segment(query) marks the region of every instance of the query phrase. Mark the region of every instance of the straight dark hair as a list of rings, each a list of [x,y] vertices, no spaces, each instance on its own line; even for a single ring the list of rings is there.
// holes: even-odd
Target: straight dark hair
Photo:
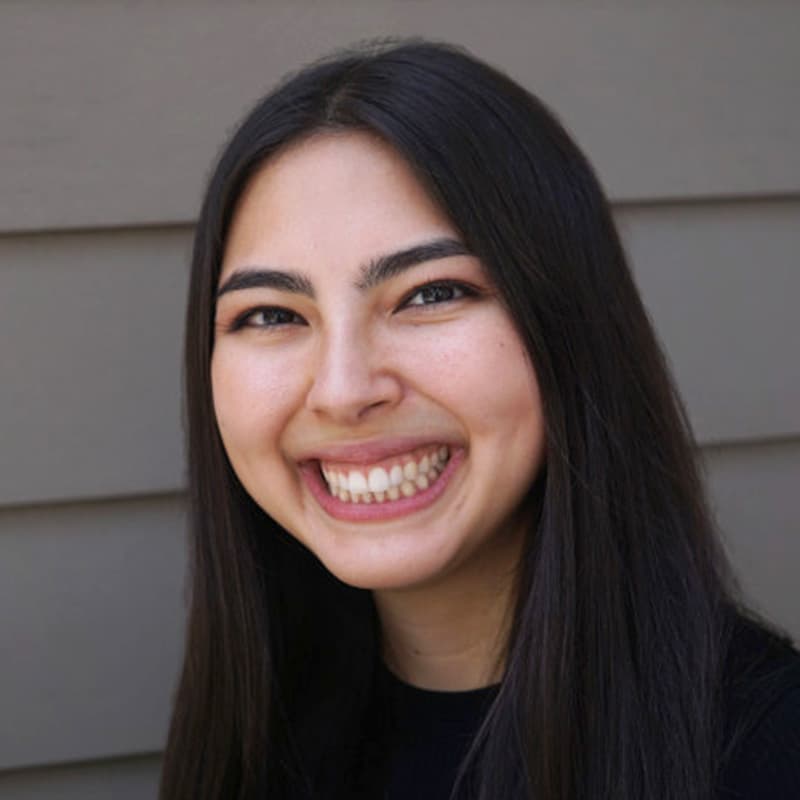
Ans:
[[[187,800],[380,796],[380,727],[372,700],[381,639],[370,595],[339,583],[250,499],[230,467],[215,422],[210,380],[215,294],[228,229],[238,200],[253,174],[280,150],[320,131],[370,131],[401,154],[486,268],[527,348],[539,382],[546,427],[547,468],[534,489],[536,510],[517,578],[517,596],[501,686],[461,774],[461,787],[482,800],[697,799],[709,797],[717,777],[721,726],[719,688],[731,623],[729,579],[706,506],[689,425],[632,278],[603,192],[586,158],[544,104],[504,75],[453,46],[414,40],[359,47],[306,67],[261,101],[233,134],[211,178],[196,231],[187,316],[185,365],[192,562],[191,604],[185,658],[169,736],[161,788],[162,800]]]

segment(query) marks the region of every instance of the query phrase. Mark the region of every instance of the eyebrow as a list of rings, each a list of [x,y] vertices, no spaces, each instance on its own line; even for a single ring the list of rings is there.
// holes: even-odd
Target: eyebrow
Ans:
[[[375,258],[361,268],[359,279],[354,286],[361,291],[369,290],[413,267],[423,263],[455,256],[471,254],[464,244],[455,239],[443,237]],[[256,288],[271,288],[292,293],[301,294],[314,298],[315,292],[311,279],[300,273],[260,267],[248,267],[234,272],[217,290],[217,298],[232,291]]]
[[[217,290],[217,298],[229,292],[257,288],[272,288],[292,293],[303,294],[314,298],[314,290],[310,280],[305,276],[298,273],[262,268],[247,268],[235,271]]]
[[[360,280],[356,284],[356,288],[363,291],[370,289],[410,268],[426,262],[437,260],[459,255],[470,255],[469,251],[461,241],[450,238],[440,238],[392,253],[378,257],[362,268]]]

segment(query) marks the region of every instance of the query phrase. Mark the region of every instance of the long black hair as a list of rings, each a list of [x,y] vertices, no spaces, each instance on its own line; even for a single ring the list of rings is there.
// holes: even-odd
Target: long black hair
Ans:
[[[718,685],[729,629],[728,575],[707,510],[689,425],[630,272],[603,191],[583,154],[544,104],[503,74],[453,46],[414,40],[359,47],[314,64],[292,76],[255,106],[228,143],[211,178],[196,230],[187,317],[185,365],[192,562],[191,604],[184,665],[171,725],[162,782],[162,799],[353,797],[368,792],[369,765],[377,760],[373,692],[380,635],[370,594],[342,585],[250,499],[230,467],[220,439],[212,406],[210,373],[215,295],[224,245],[236,203],[255,171],[282,148],[324,130],[365,130],[388,143],[403,157],[488,271],[535,365],[546,425],[547,464],[517,580],[517,596],[501,686],[470,755],[472,787],[481,800],[537,797],[542,800],[706,798],[715,782],[720,732]]]

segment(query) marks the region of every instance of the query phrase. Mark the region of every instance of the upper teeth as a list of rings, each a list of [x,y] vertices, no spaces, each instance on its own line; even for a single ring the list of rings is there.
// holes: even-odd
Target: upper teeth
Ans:
[[[355,501],[364,500],[368,502],[373,500],[396,499],[400,496],[409,496],[418,490],[426,488],[438,475],[450,456],[448,446],[441,445],[418,450],[415,455],[409,454],[384,461],[379,465],[357,468],[341,465],[322,465],[322,471],[331,493],[342,498]]]

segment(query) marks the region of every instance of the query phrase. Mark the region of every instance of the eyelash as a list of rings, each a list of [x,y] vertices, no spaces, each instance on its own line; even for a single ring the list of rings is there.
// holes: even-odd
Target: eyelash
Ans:
[[[398,311],[408,308],[421,309],[478,296],[480,292],[477,288],[458,281],[440,280],[424,284],[417,287],[407,294],[398,307]],[[229,327],[232,332],[249,327],[263,330],[281,327],[285,325],[296,324],[299,319],[301,324],[306,324],[300,315],[288,309],[278,306],[260,306],[247,310],[235,318]],[[450,292],[451,296],[444,298],[434,299],[430,302],[412,302],[416,296],[428,293],[429,299],[432,292],[440,293],[442,291]],[[260,314],[265,318],[272,317],[272,321],[265,324],[254,324],[253,319]],[[283,317],[277,321],[275,317]]]
[[[461,282],[449,280],[440,280],[431,282],[418,287],[411,291],[401,303],[399,308],[434,306],[446,303],[477,296],[479,292],[476,288]],[[460,296],[452,296],[446,299],[441,299],[428,303],[412,303],[411,300],[417,296],[427,292],[437,291],[435,290],[450,290],[456,294],[460,294]]]
[[[230,331],[237,331],[248,327],[262,330],[285,326],[283,325],[295,324],[296,320],[302,320],[301,324],[305,324],[301,317],[297,314],[285,308],[276,306],[261,306],[249,309],[235,318],[230,327]],[[273,321],[266,324],[256,324],[252,321],[259,315],[263,315],[265,318],[272,317]],[[280,315],[283,319],[278,321],[273,318]]]

